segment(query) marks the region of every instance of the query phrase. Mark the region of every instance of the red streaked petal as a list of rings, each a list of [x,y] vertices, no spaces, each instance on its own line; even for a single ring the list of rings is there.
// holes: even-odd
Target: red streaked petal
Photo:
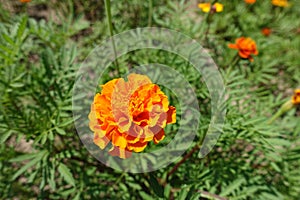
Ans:
[[[99,137],[99,136],[96,132],[94,135],[94,143],[102,149],[104,149],[106,147],[109,142],[108,138],[106,137],[101,137],[103,138]]]
[[[122,148],[120,148],[115,146],[111,148],[109,152],[110,155],[119,157],[123,159],[125,159],[131,157],[132,153],[132,152],[126,149]]]
[[[165,136],[164,131],[162,128],[161,131],[155,134],[153,140],[154,138],[154,143],[157,144],[162,140],[163,140]]]
[[[169,106],[169,110],[167,112],[167,124],[172,124],[176,122],[176,108],[172,106]]]

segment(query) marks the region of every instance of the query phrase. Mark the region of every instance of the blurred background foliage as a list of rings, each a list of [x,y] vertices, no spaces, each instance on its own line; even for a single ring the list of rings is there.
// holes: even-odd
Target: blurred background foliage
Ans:
[[[154,172],[142,174],[132,174],[115,171],[98,162],[86,151],[79,138],[73,125],[72,106],[72,90],[80,64],[92,49],[109,36],[109,31],[106,21],[104,1],[78,1],[34,0],[27,4],[14,0],[8,1],[0,0],[0,6],[0,153],[0,198],[5,199],[189,199],[299,199],[300,191],[300,132],[299,107],[292,110],[270,125],[267,121],[285,101],[291,97],[294,88],[300,87],[300,17],[298,0],[290,1],[291,6],[286,8],[274,7],[270,1],[258,1],[254,4],[250,5],[241,0],[219,1],[224,4],[224,11],[213,15],[211,19],[196,6],[202,1],[139,0],[111,2],[113,30],[115,34],[138,27],[161,27],[173,29],[186,34],[199,42],[207,49],[222,73],[227,93],[227,115],[223,131],[213,151],[203,159],[199,159],[195,152],[173,172],[174,164]],[[129,66],[151,63],[158,63],[173,66],[195,87],[201,113],[201,122],[195,143],[204,135],[210,120],[209,93],[201,78],[187,62],[166,52],[140,50],[123,56],[118,60],[122,73],[126,73]],[[252,37],[256,42],[259,52],[252,63],[246,60],[240,60],[237,64],[231,65],[237,52],[226,47],[240,36]],[[270,27],[273,33],[267,37],[261,33],[261,28]],[[107,81],[113,78],[110,74],[106,74]]]

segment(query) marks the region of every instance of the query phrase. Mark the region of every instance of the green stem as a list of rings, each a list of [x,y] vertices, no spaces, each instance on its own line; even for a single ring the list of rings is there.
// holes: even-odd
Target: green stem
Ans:
[[[111,9],[110,0],[105,0],[105,8],[107,17],[107,21],[109,29],[112,42],[113,48],[115,59],[114,61],[115,63],[118,75],[119,76],[120,76],[120,72],[119,65],[117,59],[117,54],[115,42],[113,38],[113,27],[112,22]]]
[[[205,40],[208,40],[208,34],[210,30],[211,24],[211,19],[212,21],[211,17],[212,19],[212,14],[209,12],[207,15],[206,20],[207,26],[208,24],[205,34]],[[208,43],[209,45],[209,42]]]
[[[126,172],[123,172],[115,182],[115,183],[109,188],[113,190],[115,186],[117,186],[119,183],[123,178],[126,174]]]
[[[232,60],[230,65],[233,66],[237,65],[239,60],[240,60],[240,58],[238,54],[238,52]]]
[[[267,124],[271,124],[272,123],[279,117],[286,112],[290,110],[294,107],[294,103],[293,105],[292,101],[288,100],[288,101],[284,103],[281,107],[272,117],[267,123]]]
[[[182,164],[190,157],[194,154],[193,153],[200,149],[201,146],[198,144],[196,144],[191,151],[184,156],[173,168],[169,171],[167,175],[166,180],[162,181],[165,182],[176,170],[177,172],[178,167]]]
[[[153,8],[153,4],[152,0],[147,1],[149,2],[149,6],[148,19],[148,27],[151,27],[152,25],[152,18]]]
[[[275,113],[276,114],[272,116],[272,118],[266,123],[270,125],[271,124],[279,117],[284,113],[280,110],[279,110]]]

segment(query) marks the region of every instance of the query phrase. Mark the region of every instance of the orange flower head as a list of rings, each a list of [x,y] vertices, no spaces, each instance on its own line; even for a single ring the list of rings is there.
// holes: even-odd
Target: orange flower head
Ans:
[[[272,0],[272,3],[274,6],[285,7],[289,6],[289,4],[288,0]]]
[[[257,1],[255,0],[243,0],[247,3],[249,4],[253,4]]]
[[[239,51],[239,55],[241,58],[248,59],[252,62],[253,62],[253,58],[252,55],[258,55],[258,52],[255,41],[250,38],[241,37],[237,39],[235,44],[229,44],[228,47],[232,49],[237,49]]]
[[[112,147],[109,152],[112,156],[117,156],[124,159],[130,157],[132,152],[140,152],[144,150],[149,142],[152,141],[156,144],[163,140],[165,136],[164,129],[167,124],[171,124],[176,122],[176,110],[174,106],[169,106],[169,102],[167,97],[160,89],[158,85],[152,83],[150,79],[145,75],[133,74],[129,74],[127,82],[122,78],[112,80],[103,85],[101,93],[97,93],[94,98],[89,116],[90,123],[89,124],[90,128],[94,133],[94,143],[102,149],[104,149],[111,141]]]
[[[268,37],[272,32],[273,31],[269,28],[263,28],[261,31],[264,36]]]
[[[202,11],[207,13],[209,12],[213,13],[217,12],[221,12],[223,11],[223,7],[225,7],[221,4],[219,3],[216,3],[212,5],[209,3],[201,3],[199,4],[198,5],[198,6]]]
[[[296,89],[294,92],[294,94],[292,98],[292,102],[295,106],[296,105],[300,104],[300,89]]]
[[[22,3],[27,3],[31,1],[32,0],[18,0]]]

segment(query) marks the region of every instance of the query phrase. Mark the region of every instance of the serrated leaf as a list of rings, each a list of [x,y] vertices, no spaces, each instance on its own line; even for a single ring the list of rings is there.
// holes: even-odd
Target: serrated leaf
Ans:
[[[274,169],[278,172],[279,172],[280,174],[281,170],[277,164],[273,162],[270,163],[273,168]]]
[[[264,140],[268,141],[267,142],[273,146],[278,146],[276,145],[281,146],[289,146],[291,145],[290,141],[286,140],[287,139],[275,138],[269,138]]]
[[[59,126],[62,127],[66,126],[74,122],[74,119],[69,119],[71,120],[67,120],[61,123]]]
[[[34,172],[32,172],[28,178],[28,183],[33,183],[33,182],[35,179],[38,172],[36,169]],[[38,168],[39,167],[39,163],[35,166]]]
[[[162,197],[163,199],[164,195],[164,191],[163,187],[159,184],[157,180],[152,173],[151,175],[150,173],[150,179],[149,181],[150,185],[154,192],[158,197]]]
[[[70,195],[76,191],[76,188],[72,188],[70,189],[69,189],[65,190],[67,189],[63,189],[59,191],[58,191],[61,196],[65,197]]]
[[[3,33],[2,36],[4,38],[6,42],[13,46],[15,45],[13,40],[7,35]]]
[[[231,193],[235,190],[239,188],[245,181],[245,179],[244,178],[240,178],[236,180],[230,184],[225,188],[220,195],[221,196],[226,196]]]
[[[58,168],[58,170],[61,175],[65,180],[66,182],[75,187],[75,181],[71,172],[70,171],[70,170],[65,164],[61,163],[60,164]]]
[[[38,155],[34,153],[30,154],[26,154],[18,156],[9,160],[9,162],[20,162],[26,160],[32,159],[36,157]]]
[[[178,199],[181,200],[185,200],[188,194],[189,190],[189,188],[185,186],[186,187],[181,188],[181,191],[180,191]]]
[[[56,190],[55,173],[55,169],[54,168],[50,168],[50,177],[48,181],[49,181],[49,186],[54,190]]]
[[[24,84],[22,83],[11,83],[10,86],[14,88],[19,88],[24,86]]]
[[[14,175],[13,174],[12,180],[14,180],[22,174],[28,169],[42,160],[42,158],[46,155],[47,151],[46,150],[42,151],[35,155],[37,156],[29,162],[18,170]]]
[[[0,135],[0,142],[2,145],[5,141],[6,142],[7,139],[11,136],[12,132],[13,131],[8,130],[10,131],[7,131],[4,133]]]
[[[153,200],[152,196],[151,196],[146,193],[142,191],[139,191],[139,193],[143,200]]]
[[[141,190],[142,188],[139,183],[133,182],[129,182],[127,183],[129,187],[135,190]]]
[[[19,25],[17,32],[17,37],[20,42],[25,31],[27,23],[27,19],[28,19],[27,17],[23,17],[22,20]]]
[[[76,196],[75,196],[73,200],[80,200],[80,198],[81,192],[78,192]]]
[[[55,130],[61,135],[66,135],[66,134],[65,130],[58,127],[55,127]]]

